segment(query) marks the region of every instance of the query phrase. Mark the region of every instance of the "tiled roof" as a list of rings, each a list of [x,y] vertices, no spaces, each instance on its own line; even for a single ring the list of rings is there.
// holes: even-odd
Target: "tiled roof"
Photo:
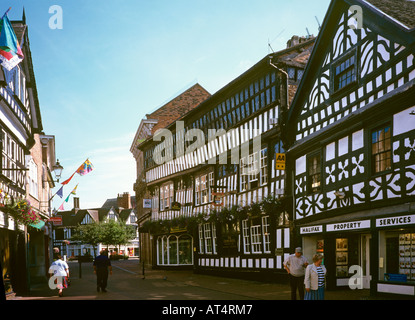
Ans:
[[[403,0],[364,0],[366,1],[374,6],[386,14],[405,25],[410,29],[415,28],[415,1]]]

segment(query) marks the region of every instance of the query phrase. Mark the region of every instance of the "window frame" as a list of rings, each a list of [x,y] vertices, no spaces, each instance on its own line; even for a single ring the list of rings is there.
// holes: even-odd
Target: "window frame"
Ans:
[[[383,175],[389,173],[393,171],[393,142],[392,138],[393,138],[392,130],[393,130],[391,122],[387,122],[372,128],[371,127],[370,133],[369,140],[370,138],[369,146],[370,146],[369,150],[370,156],[370,171],[372,176],[376,176]],[[373,134],[378,133],[382,130],[388,129],[389,127],[389,134],[390,132],[389,138],[386,138],[383,140],[375,142],[378,143],[383,141],[389,140],[389,149],[386,151],[380,152],[376,154],[373,154],[373,149],[374,145],[373,140]],[[376,171],[376,163],[375,156],[381,154],[389,153],[389,158],[385,158],[390,160],[390,166],[384,170],[380,171]]]
[[[347,89],[358,83],[358,73],[359,69],[358,66],[357,51],[358,50],[354,49],[346,54],[336,59],[336,61],[332,62],[331,67],[331,90],[332,94],[336,94],[342,92]],[[352,70],[354,75],[354,79],[340,88],[338,88],[338,79],[348,71]],[[344,70],[337,74],[337,68],[340,67],[350,59],[353,58],[353,65],[345,68]]]
[[[313,194],[322,192],[323,183],[323,169],[322,171],[323,164],[321,152],[315,152],[310,154],[308,154],[306,159],[307,173],[307,193],[309,194]],[[315,158],[319,159],[319,163],[314,168],[319,170],[319,172],[311,172],[310,167],[310,161]],[[314,188],[312,185],[313,180],[312,179],[313,177],[319,175],[319,184],[318,188]]]

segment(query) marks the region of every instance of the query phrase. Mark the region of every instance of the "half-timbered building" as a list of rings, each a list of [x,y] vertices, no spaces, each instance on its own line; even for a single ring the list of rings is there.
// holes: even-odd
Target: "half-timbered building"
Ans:
[[[286,176],[283,167],[276,167],[276,155],[285,153],[282,138],[283,126],[288,106],[302,77],[305,66],[314,44],[314,38],[292,37],[287,48],[279,52],[268,55],[240,76],[218,91],[195,108],[139,146],[144,155],[146,185],[152,196],[152,219],[160,227],[142,231],[152,233],[155,257],[153,266],[158,268],[181,267],[192,267],[199,272],[206,272],[219,274],[253,276],[275,273],[284,274],[282,262],[291,251],[291,232],[288,213],[284,211],[268,213],[258,204],[269,196],[277,198],[285,195]],[[203,216],[194,229],[190,229],[189,220]],[[165,228],[170,220],[178,223]],[[245,216],[241,213],[244,208],[250,210]],[[228,219],[223,218],[226,210]]]
[[[368,0],[332,0],[302,80],[290,110],[288,124],[290,148],[288,152],[290,180],[290,188],[293,198],[297,245],[302,245],[306,256],[310,259],[315,252],[323,252],[325,264],[328,270],[328,288],[346,287],[353,283],[359,288],[370,288],[372,292],[393,293],[415,295],[415,56],[415,3],[410,1]]]
[[[27,168],[29,164],[27,158],[30,154],[30,150],[35,144],[34,136],[43,130],[34,70],[25,15],[23,12],[22,20],[10,22],[21,46],[24,57],[23,61],[10,70],[0,66],[0,132],[1,148],[0,189],[0,206],[4,206],[7,200],[14,199],[25,199],[27,194]],[[0,252],[2,271],[6,286],[6,293],[23,292],[29,289],[28,273],[27,248],[28,244],[27,229],[32,227],[26,227],[14,220],[3,207],[0,211]],[[49,215],[36,211],[40,218],[46,219]]]

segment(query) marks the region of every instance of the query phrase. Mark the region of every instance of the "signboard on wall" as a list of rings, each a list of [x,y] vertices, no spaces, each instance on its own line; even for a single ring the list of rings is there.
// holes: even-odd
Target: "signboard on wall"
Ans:
[[[52,217],[47,220],[48,222],[52,222],[54,226],[61,226],[62,224],[62,216],[54,216],[56,217]]]
[[[151,199],[143,199],[143,208],[146,209],[148,208],[149,209],[153,208],[152,207]]]
[[[286,155],[283,153],[276,153],[276,169],[279,170],[285,170],[286,160]]]

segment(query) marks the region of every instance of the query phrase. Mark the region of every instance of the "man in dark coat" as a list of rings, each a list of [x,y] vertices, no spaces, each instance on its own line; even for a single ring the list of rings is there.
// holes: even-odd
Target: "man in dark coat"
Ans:
[[[112,275],[112,268],[111,263],[106,251],[102,250],[101,252],[100,250],[100,255],[95,258],[93,265],[94,269],[94,272],[97,276],[97,292],[100,292],[100,290],[103,292],[107,292],[106,290],[108,277],[108,273]]]

